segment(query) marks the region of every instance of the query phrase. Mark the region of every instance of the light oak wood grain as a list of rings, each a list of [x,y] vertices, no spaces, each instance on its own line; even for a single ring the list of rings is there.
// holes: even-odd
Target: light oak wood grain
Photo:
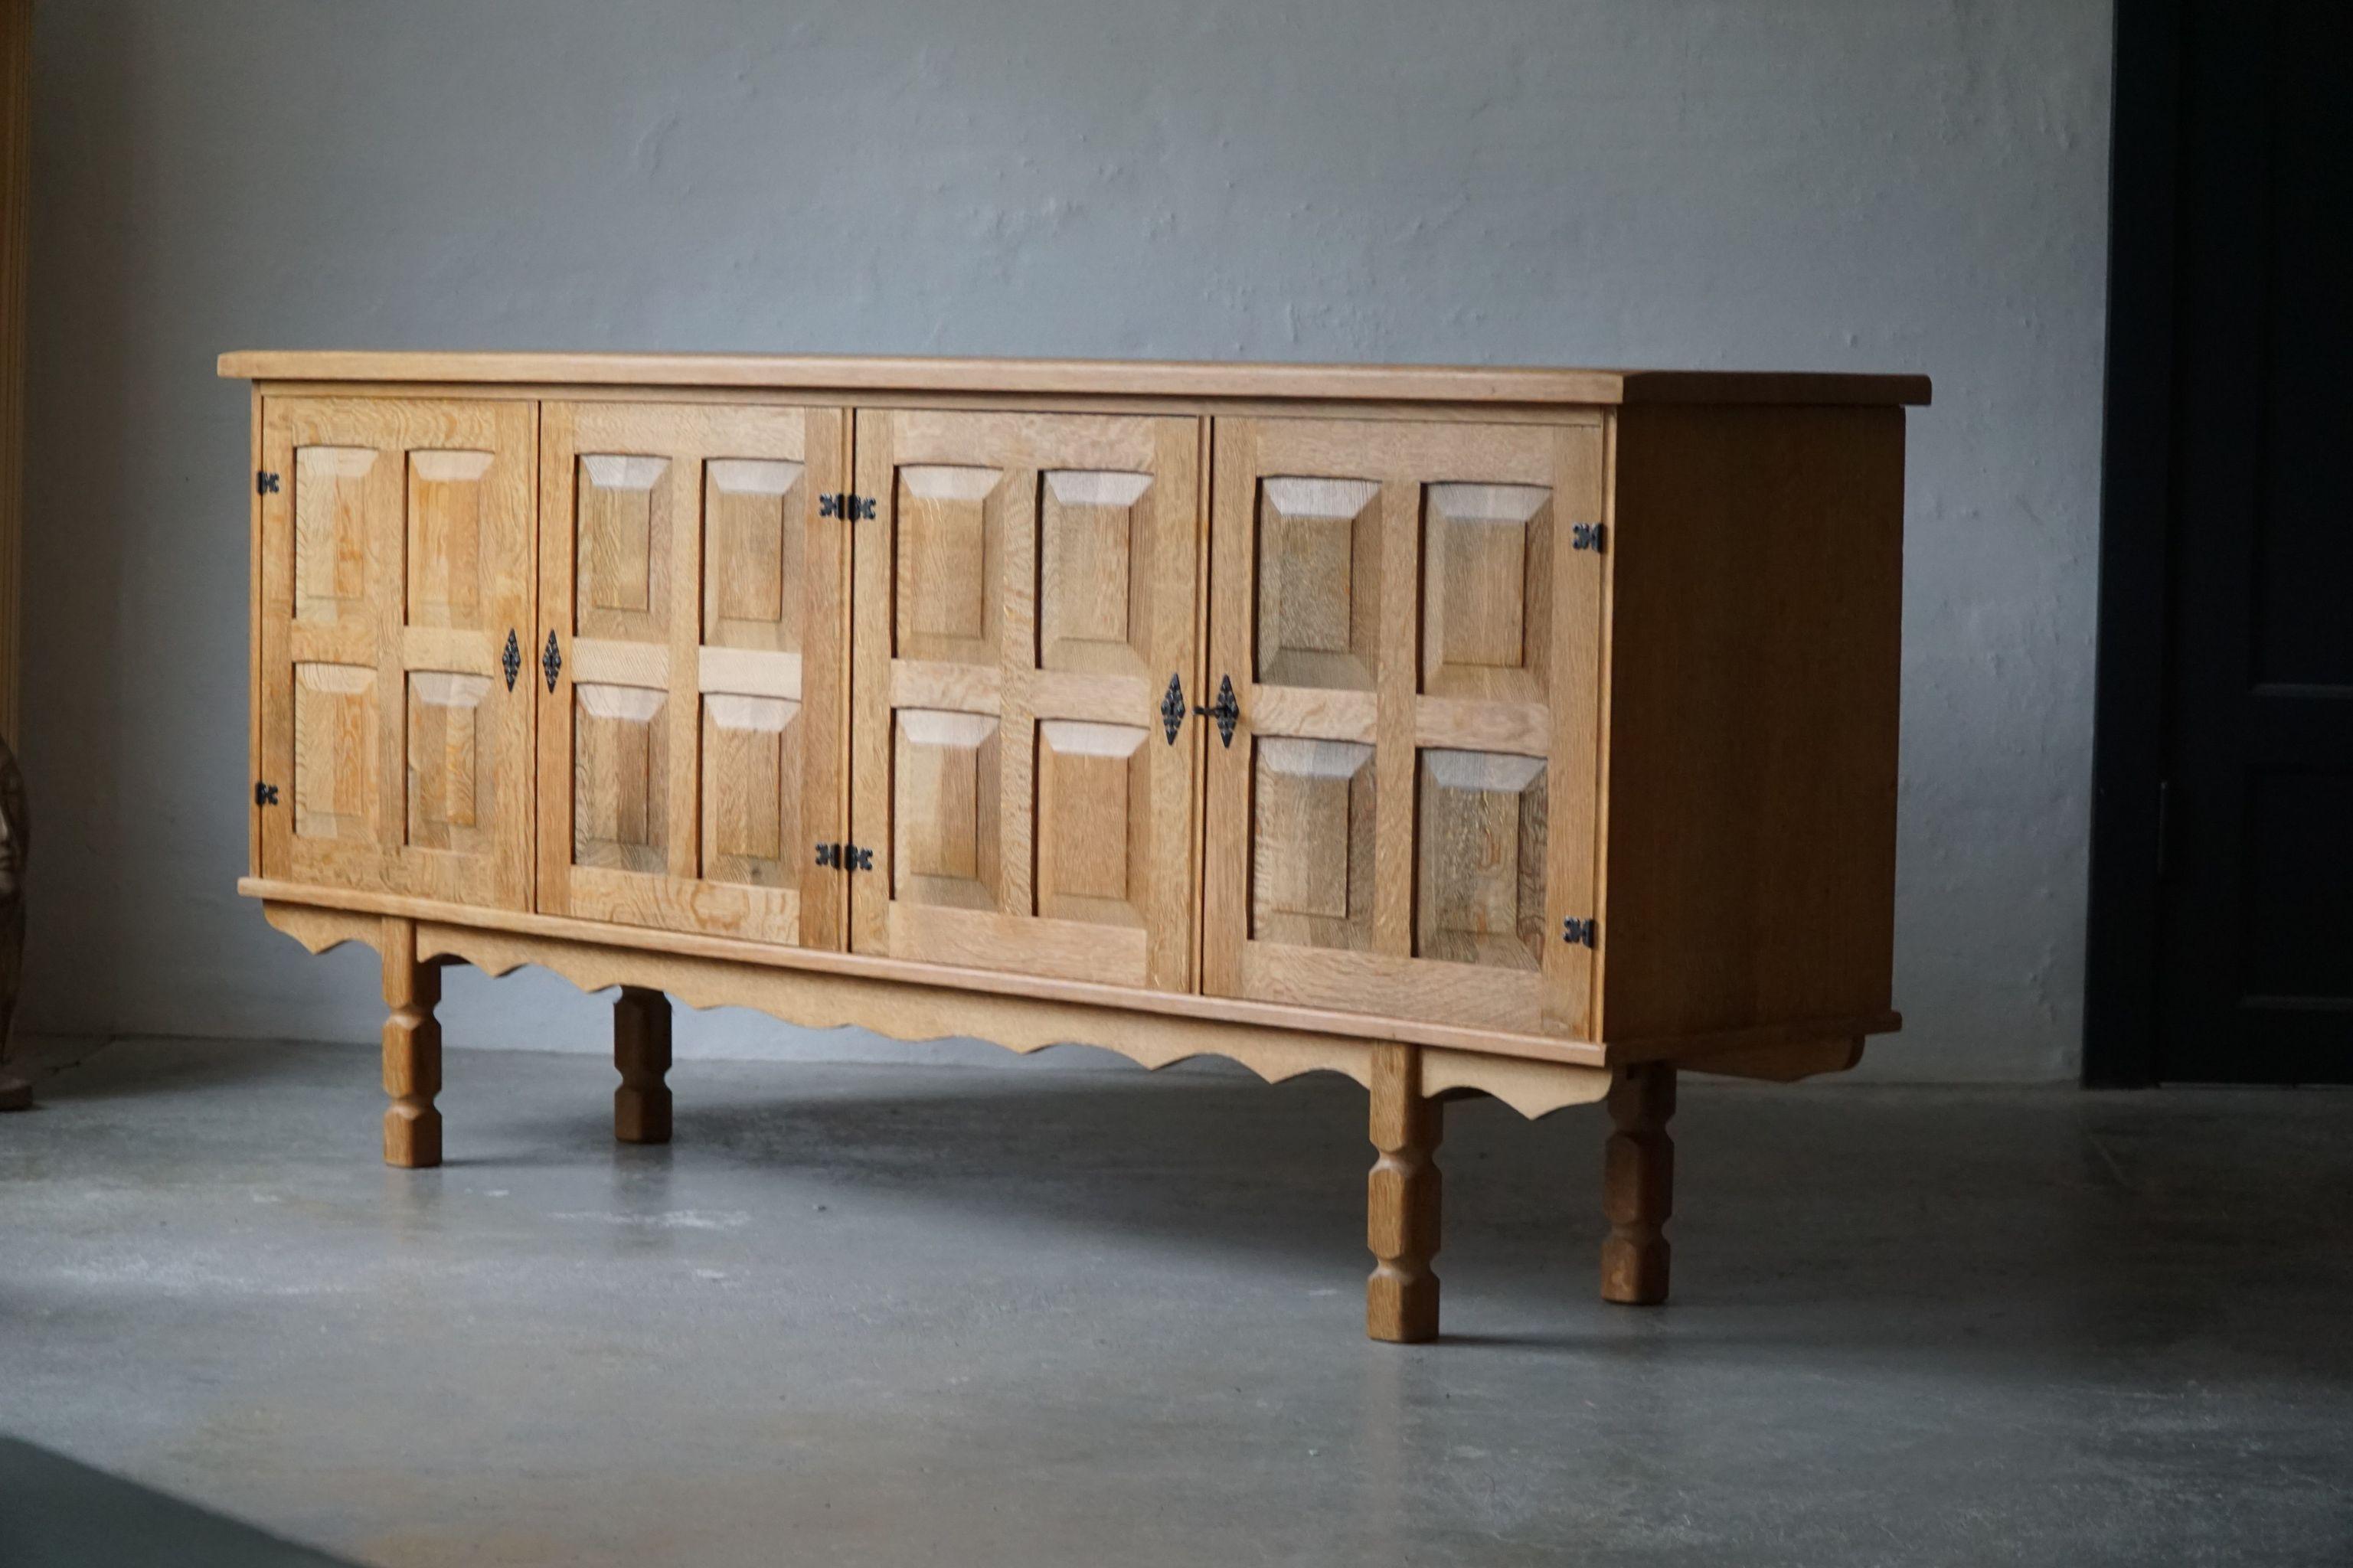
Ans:
[[[829,407],[554,401],[541,410],[539,631],[528,664],[536,675],[551,631],[565,663],[554,683],[539,679],[538,901],[547,912],[818,948],[841,946],[846,907],[840,870],[819,865],[814,846],[840,840],[846,816],[847,546],[842,521],[821,516],[820,498],[838,494],[847,468],[847,418]]]
[[[220,355],[218,374],[230,379],[383,384],[421,381],[535,386],[606,385],[741,389],[829,389],[846,393],[962,392],[997,397],[1144,395],[1189,399],[1243,397],[1603,405],[1622,403],[1926,404],[1928,379],[1915,375],[1169,362],[553,353],[327,351],[239,351]]]
[[[433,1012],[441,996],[438,963],[418,951],[417,922],[390,917],[383,922],[379,949],[382,959],[384,996],[388,1011],[382,1039],[383,1086],[390,1100],[383,1121],[383,1156],[386,1164],[405,1168],[433,1167],[442,1163],[441,1115],[435,1102],[440,1088],[441,1028]]]
[[[1209,992],[1577,1036],[1587,1027],[1592,951],[1556,941],[1563,919],[1594,916],[1602,558],[1553,543],[1600,518],[1605,481],[1601,430],[1587,424],[1544,427],[1227,419],[1216,426],[1210,660],[1203,685],[1231,678],[1245,700],[1233,746],[1209,745],[1204,934],[1204,984]]]
[[[533,407],[519,402],[291,399],[263,402],[260,468],[277,477],[277,489],[259,497],[259,645],[256,778],[275,787],[280,804],[258,807],[260,868],[272,875],[520,909],[531,900],[533,707],[528,690],[507,689],[500,661],[508,637],[532,630]]]
[[[1367,1179],[1367,1244],[1377,1261],[1366,1286],[1366,1333],[1372,1339],[1394,1342],[1419,1342],[1437,1338],[1440,1320],[1440,1282],[1431,1263],[1440,1246],[1441,1176],[1435,1161],[1443,1129],[1443,1104],[1424,1093],[1419,1048],[1388,1044],[1374,1047],[1368,1130],[1377,1155]]]
[[[857,493],[874,506],[856,525],[852,838],[873,860],[849,875],[856,951],[1181,993],[1192,989],[1198,750],[1167,738],[1157,711],[1170,676],[1189,681],[1197,660],[1198,423],[1180,419],[878,410],[857,416]]]
[[[811,1028],[854,1025],[907,1039],[934,1039],[973,1032],[1022,1053],[1058,1044],[1093,1044],[1155,1069],[1200,1055],[1225,1056],[1273,1082],[1310,1070],[1331,1070],[1369,1084],[1372,1041],[1252,1023],[1208,1023],[1018,996],[976,998],[940,988],[844,976],[765,980],[740,963],[601,943],[421,921],[421,952],[501,974],[527,963],[547,967],[588,991],[632,984],[669,993],[694,1006],[744,1005]],[[1603,1098],[1612,1079],[1607,1071],[1431,1047],[1423,1047],[1427,1092],[1467,1090],[1492,1095],[1531,1118]],[[263,906],[270,923],[319,952],[349,942],[381,944],[385,922],[378,917],[271,900]]]
[[[1221,1053],[1270,1079],[1335,1069],[1371,1090],[1367,1331],[1400,1342],[1436,1336],[1440,1102],[1489,1093],[1532,1117],[1608,1096],[1606,1298],[1664,1300],[1677,1068],[1782,1081],[1852,1067],[1866,1035],[1888,1030],[1903,404],[1927,398],[1920,378],[707,356],[225,355],[223,372],[255,377],[255,466],[284,479],[253,505],[255,773],[291,798],[255,807],[252,897],[312,951],[362,940],[385,962],[387,1159],[439,1158],[438,963],[546,966],[588,990],[616,986],[617,1136],[668,1136],[669,998],[897,1036],[1098,1044],[1148,1066]],[[499,615],[514,619],[532,688],[506,704]],[[1230,747],[1201,711],[1229,679],[1238,718]],[[1173,675],[1182,714],[1172,742],[1158,711]],[[536,677],[550,636],[564,661],[553,689]],[[509,779],[515,713],[530,768]]]

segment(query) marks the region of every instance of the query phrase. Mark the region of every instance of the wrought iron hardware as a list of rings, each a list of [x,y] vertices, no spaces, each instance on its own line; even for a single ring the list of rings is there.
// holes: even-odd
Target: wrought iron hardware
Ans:
[[[835,869],[869,870],[872,869],[872,851],[871,847],[830,842],[821,842],[815,845],[815,864],[819,867]]]
[[[1173,673],[1158,710],[1167,743],[1174,746],[1187,712],[1184,699],[1179,675]]]
[[[821,494],[819,498],[819,515],[823,518],[840,518],[846,520],[871,520],[877,515],[874,498],[858,496],[852,493],[832,492]]]
[[[1588,551],[1599,552],[1605,547],[1606,525],[1599,523],[1577,523],[1571,526],[1571,546],[1573,551]]]
[[[1563,941],[1567,943],[1593,948],[1598,946],[1598,922],[1593,919],[1564,918],[1563,928]]]
[[[559,651],[556,632],[550,628],[541,660],[548,691],[554,693],[564,664]]]
[[[1240,713],[1237,699],[1229,675],[1221,678],[1217,701],[1212,705],[1205,707],[1197,704],[1192,711],[1213,719],[1217,724],[1222,744],[1229,749]]]
[[[511,692],[514,689],[521,670],[522,660],[517,632],[511,628],[501,658],[501,668],[504,674],[507,689]]]
[[[257,782],[254,787],[254,804],[258,806],[276,805],[280,802],[278,786],[268,783]]]
[[[279,493],[280,489],[280,476],[277,473],[264,470],[257,472],[257,494],[270,494]]]

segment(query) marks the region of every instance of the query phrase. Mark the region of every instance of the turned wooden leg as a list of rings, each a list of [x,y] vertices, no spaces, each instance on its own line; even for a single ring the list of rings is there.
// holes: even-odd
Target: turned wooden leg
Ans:
[[[622,1081],[614,1097],[615,1136],[621,1142],[634,1143],[667,1143],[671,1138],[672,1099],[664,1079],[672,1060],[671,1010],[667,995],[657,990],[625,985],[614,1006],[614,1057]]]
[[[383,1081],[391,1100],[384,1118],[384,1156],[387,1164],[406,1168],[433,1167],[441,1163],[441,1119],[434,1101],[440,1087],[440,1028],[433,1012],[440,998],[440,971],[437,963],[417,960],[415,922],[406,920],[386,919],[383,949],[384,994],[389,1012],[383,1031]]]
[[[1419,1047],[1387,1044],[1375,1048],[1371,1088],[1370,1138],[1378,1153],[1367,1180],[1367,1242],[1377,1260],[1366,1287],[1366,1331],[1369,1338],[1394,1342],[1419,1342],[1434,1339],[1439,1331],[1440,1281],[1430,1264],[1440,1247],[1440,1177],[1434,1157],[1443,1131],[1440,1103],[1421,1094]]]
[[[1604,1300],[1630,1304],[1656,1304],[1665,1300],[1670,1291],[1670,1247],[1662,1233],[1672,1205],[1673,1144],[1666,1128],[1675,1105],[1676,1078],[1673,1065],[1662,1063],[1628,1067],[1609,1092],[1606,1104],[1614,1128],[1606,1144],[1604,1208],[1610,1228],[1602,1248],[1601,1291]]]

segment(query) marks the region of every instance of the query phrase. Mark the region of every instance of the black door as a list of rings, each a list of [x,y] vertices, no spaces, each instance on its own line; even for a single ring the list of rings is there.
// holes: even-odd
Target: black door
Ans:
[[[2122,0],[2119,8],[2116,214],[2103,606],[2124,620],[2103,633],[2090,1071],[2096,1079],[2252,1082],[2353,1081],[2353,263],[2345,213],[2353,197],[2353,89],[2348,86],[2341,0]],[[2134,594],[2156,595],[2156,647],[2133,647]],[[2130,941],[2147,951],[2141,967],[2116,949]],[[2099,994],[2120,984],[2141,987],[2139,997]]]

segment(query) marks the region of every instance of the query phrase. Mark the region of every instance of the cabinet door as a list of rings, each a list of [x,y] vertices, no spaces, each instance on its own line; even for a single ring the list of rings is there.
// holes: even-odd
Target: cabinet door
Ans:
[[[1565,921],[1593,915],[1601,569],[1598,551],[1577,548],[1576,525],[1601,522],[1603,437],[1599,422],[1556,426],[1249,419],[1217,422],[1209,682],[1232,679],[1241,715],[1230,746],[1210,742],[1204,957],[1206,990],[1216,994],[1527,1032],[1583,1034],[1591,986],[1591,950],[1563,940]]]
[[[845,461],[842,412],[773,405],[658,405],[586,402],[545,404],[542,422],[542,642],[533,659],[541,694],[540,906],[544,912],[815,948],[839,948],[844,906],[840,872],[818,866],[814,845],[840,839],[844,808],[844,583],[848,523],[819,510],[839,488]]]
[[[262,872],[271,878],[522,910],[530,901],[532,700],[505,673],[505,647],[532,635],[533,408],[526,402],[269,397],[263,406],[263,528],[262,783],[279,791],[279,805],[262,810]]]
[[[857,524],[853,837],[873,863],[851,874],[853,944],[860,952],[1178,991],[1191,988],[1198,725],[1182,724],[1172,740],[1158,711],[1173,675],[1192,696],[1197,647],[1200,423],[1190,418],[881,410],[857,415],[858,490],[875,509]]]

